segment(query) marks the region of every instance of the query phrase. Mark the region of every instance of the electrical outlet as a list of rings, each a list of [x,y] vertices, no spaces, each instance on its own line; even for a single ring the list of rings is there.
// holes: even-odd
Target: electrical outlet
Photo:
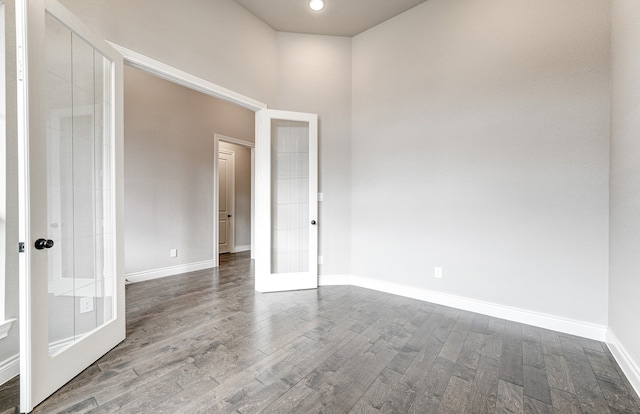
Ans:
[[[318,256],[318,265],[322,265],[323,263],[323,256]]]
[[[442,267],[435,267],[434,270],[434,274],[435,278],[443,278],[443,274]]]
[[[80,299],[80,314],[85,313],[92,312],[94,309],[94,298],[92,297],[84,297]]]
[[[177,257],[177,249],[170,249],[170,257],[173,258]]]

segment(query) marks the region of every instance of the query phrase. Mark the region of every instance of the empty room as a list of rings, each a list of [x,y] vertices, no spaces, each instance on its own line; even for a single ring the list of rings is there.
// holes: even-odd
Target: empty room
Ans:
[[[0,189],[0,412],[243,413],[508,413],[640,413],[640,276],[640,140],[640,3],[636,0],[183,0],[0,0],[3,48],[0,165],[4,176]],[[244,172],[228,180],[232,159],[245,166]]]

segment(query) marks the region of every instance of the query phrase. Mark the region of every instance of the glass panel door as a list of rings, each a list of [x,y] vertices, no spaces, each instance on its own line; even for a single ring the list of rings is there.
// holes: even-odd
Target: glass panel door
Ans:
[[[257,187],[256,200],[257,205],[256,248],[256,290],[265,292],[317,288],[317,282],[317,127],[317,115],[273,110],[262,110],[257,113],[258,134],[256,140]]]
[[[74,16],[55,0],[16,0],[18,59],[18,100],[20,240],[24,242],[24,251],[20,255],[20,409],[28,413],[39,403],[124,339],[125,329],[122,218],[123,196],[122,57],[102,39],[95,36]]]
[[[309,203],[309,126],[308,122],[303,122],[273,119],[271,129],[271,227],[271,274],[309,272]]]
[[[112,62],[91,45],[48,13],[45,18],[46,54],[47,199],[48,237],[57,248],[49,250],[48,276],[49,353],[53,354],[76,341],[86,334],[112,319],[114,283],[111,242],[112,228],[110,200],[111,178],[108,167],[110,163],[110,123]]]

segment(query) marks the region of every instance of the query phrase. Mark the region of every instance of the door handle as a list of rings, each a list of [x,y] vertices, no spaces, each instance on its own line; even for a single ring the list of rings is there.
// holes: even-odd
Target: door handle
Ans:
[[[41,239],[36,240],[34,248],[35,247],[37,250],[41,250],[46,248],[50,248],[54,246],[54,244],[53,240],[48,239],[50,240],[39,238]]]
[[[311,220],[311,225],[316,225],[316,220]]]
[[[233,216],[230,214],[228,214],[227,217],[230,218]]]

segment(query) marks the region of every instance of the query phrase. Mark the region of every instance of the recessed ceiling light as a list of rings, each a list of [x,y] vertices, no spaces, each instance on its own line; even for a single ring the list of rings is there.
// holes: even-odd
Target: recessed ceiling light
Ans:
[[[312,10],[317,11],[319,11],[323,9],[324,7],[324,1],[322,0],[310,0],[309,2],[309,6]]]

